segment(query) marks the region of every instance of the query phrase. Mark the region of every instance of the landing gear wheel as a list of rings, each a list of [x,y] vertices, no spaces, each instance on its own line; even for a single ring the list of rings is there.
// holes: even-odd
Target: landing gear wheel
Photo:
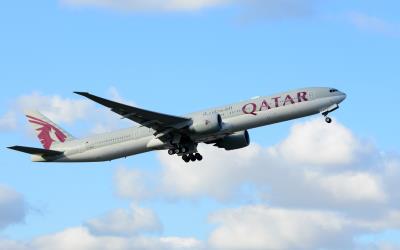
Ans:
[[[190,159],[188,155],[183,155],[182,158],[183,161],[187,163],[191,160]]]
[[[180,150],[180,153],[184,153],[188,151],[186,147],[182,147]]]
[[[326,117],[325,120],[329,125],[332,121],[333,120],[329,117]]]
[[[196,156],[194,154],[190,154],[189,156],[191,161],[193,162],[196,161]]]
[[[169,149],[168,152],[169,155],[174,155],[175,154],[175,150],[173,149]]]
[[[195,156],[198,161],[202,161],[203,158],[201,154],[197,153],[196,152]]]

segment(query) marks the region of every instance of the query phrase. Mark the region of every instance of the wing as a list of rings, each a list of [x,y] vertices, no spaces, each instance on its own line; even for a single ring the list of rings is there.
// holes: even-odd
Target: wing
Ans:
[[[75,93],[88,98],[96,102],[109,108],[114,112],[120,115],[124,118],[126,118],[138,123],[146,127],[151,128],[157,131],[157,133],[166,133],[175,130],[183,129],[182,128],[191,124],[192,120],[189,118],[180,117],[171,115],[154,112],[120,103],[102,98],[91,94],[86,92],[73,92]]]
[[[29,147],[21,146],[13,146],[7,148],[18,151],[29,154],[35,155],[50,156],[54,156],[63,154],[64,153],[60,151],[48,150],[40,148]]]

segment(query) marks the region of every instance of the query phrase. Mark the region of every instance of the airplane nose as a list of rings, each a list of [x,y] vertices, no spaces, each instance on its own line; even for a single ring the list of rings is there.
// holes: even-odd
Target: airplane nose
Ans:
[[[341,95],[340,102],[344,101],[347,97],[347,95],[345,93],[341,92]]]

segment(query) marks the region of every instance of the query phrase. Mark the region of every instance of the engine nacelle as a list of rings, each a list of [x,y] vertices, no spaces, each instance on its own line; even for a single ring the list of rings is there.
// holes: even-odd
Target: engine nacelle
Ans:
[[[201,116],[192,118],[193,122],[193,124],[189,127],[189,131],[199,134],[210,134],[218,132],[222,129],[222,119],[220,115],[218,114],[213,114],[215,115],[205,116]]]
[[[215,145],[219,147],[219,148],[223,148],[227,150],[234,150],[242,148],[249,146],[250,142],[250,138],[249,134],[247,130],[238,132],[235,133],[227,136],[222,139],[218,140]]]

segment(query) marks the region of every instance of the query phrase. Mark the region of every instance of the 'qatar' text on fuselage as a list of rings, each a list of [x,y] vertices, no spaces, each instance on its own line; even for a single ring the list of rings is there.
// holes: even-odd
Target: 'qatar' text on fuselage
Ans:
[[[257,115],[257,111],[258,112],[265,110],[268,110],[272,108],[276,108],[280,107],[280,101],[282,97],[283,96],[278,96],[280,97],[272,97],[269,103],[265,98],[258,106],[256,103],[249,103],[243,106],[242,111],[246,114]],[[285,105],[299,103],[304,101],[305,102],[309,100],[307,96],[309,92],[298,92],[296,97],[292,97],[290,94],[286,95],[286,96],[282,105],[283,106],[287,106]]]

